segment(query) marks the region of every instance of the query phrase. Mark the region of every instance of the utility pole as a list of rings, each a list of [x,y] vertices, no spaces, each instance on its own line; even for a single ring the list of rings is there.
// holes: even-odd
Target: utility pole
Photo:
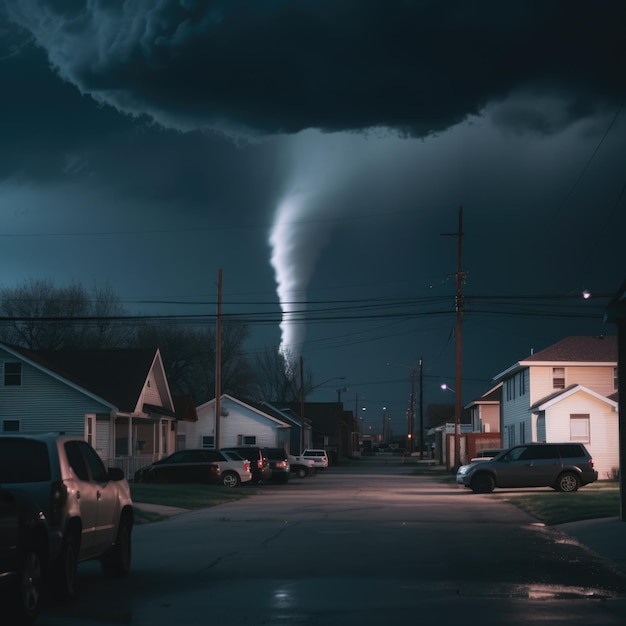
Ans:
[[[423,460],[424,456],[424,443],[423,438],[424,438],[423,415],[424,404],[423,401],[423,359],[424,358],[420,357],[419,364],[419,382],[420,404],[420,434],[419,438],[420,452],[420,459]]]
[[[456,380],[455,403],[455,422],[454,445],[454,463],[452,467],[455,467],[461,464],[460,456],[460,420],[462,408],[462,319],[463,297],[462,288],[465,277],[465,273],[462,270],[462,239],[463,235],[462,214],[462,207],[460,205],[458,219],[458,231],[454,233],[444,233],[443,236],[453,236],[457,237],[458,245],[457,257],[456,290],[455,306],[456,314]]]
[[[216,329],[215,362],[215,440],[214,445],[216,450],[220,448],[220,431],[221,409],[221,347],[222,343],[221,338],[221,319],[222,297],[222,269],[220,268],[218,272],[218,293],[217,306]]]
[[[305,405],[304,398],[305,398],[304,391],[304,383],[303,362],[303,358],[301,355],[299,360],[300,370],[300,402],[301,424],[301,439],[300,454],[303,454],[305,447],[305,422],[304,409]]]
[[[409,455],[414,452],[414,425],[415,403],[415,370],[414,367],[411,371],[411,383],[410,406],[408,414],[408,449]]]

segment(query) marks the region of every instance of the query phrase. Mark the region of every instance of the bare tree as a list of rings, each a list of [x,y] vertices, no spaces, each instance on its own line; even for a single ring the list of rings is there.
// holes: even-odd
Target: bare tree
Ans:
[[[104,348],[121,346],[128,339],[128,326],[110,318],[122,316],[125,312],[110,287],[95,290],[91,295],[79,283],[64,287],[56,287],[51,280],[30,280],[17,287],[0,289],[0,341],[32,349]]]
[[[171,391],[177,395],[191,395],[198,405],[215,397],[215,353],[216,341],[214,328],[187,328],[158,322],[141,325],[137,332],[135,343],[137,347],[158,347],[162,356]],[[222,329],[222,393],[227,393],[237,397],[250,397],[254,392],[253,382],[254,378],[250,365],[244,354],[243,345],[249,334],[247,326],[239,324],[225,324]]]
[[[256,380],[257,396],[261,399],[273,402],[300,402],[301,388],[300,363],[289,353],[283,353],[275,349],[268,349],[256,355],[254,362]],[[305,395],[313,386],[313,376],[311,370],[305,369],[303,378],[305,383],[303,387]]]

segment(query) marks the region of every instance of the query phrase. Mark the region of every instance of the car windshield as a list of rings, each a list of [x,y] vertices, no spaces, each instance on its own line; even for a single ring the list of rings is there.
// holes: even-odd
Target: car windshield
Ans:
[[[283,449],[265,449],[265,455],[268,459],[277,460],[281,460],[287,458],[287,455]]]

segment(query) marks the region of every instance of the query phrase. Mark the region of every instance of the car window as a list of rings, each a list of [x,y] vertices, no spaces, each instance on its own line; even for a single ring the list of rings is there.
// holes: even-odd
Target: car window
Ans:
[[[48,449],[44,442],[32,440],[7,437],[0,439],[0,483],[12,483],[45,482],[51,479]]]
[[[585,457],[586,455],[581,446],[576,444],[572,445],[570,444],[564,445],[566,444],[558,446],[561,458],[574,458]]]
[[[518,446],[510,450],[503,459],[507,461],[528,460],[532,460],[532,452],[528,446]]]
[[[89,474],[85,460],[79,448],[77,441],[67,441],[64,445],[67,458],[71,468],[78,479],[84,481],[89,481]]]
[[[539,445],[534,448],[535,456],[536,460],[559,459],[559,453],[557,447],[553,445],[545,444],[547,445]]]
[[[107,471],[102,461],[93,448],[84,442],[76,442],[82,454],[89,469],[92,479],[97,482],[107,482]]]

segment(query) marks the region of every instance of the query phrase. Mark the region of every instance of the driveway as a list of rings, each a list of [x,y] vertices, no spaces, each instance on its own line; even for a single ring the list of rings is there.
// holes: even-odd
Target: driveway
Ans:
[[[135,528],[132,573],[126,581],[104,581],[96,563],[80,565],[79,595],[70,607],[49,606],[39,620],[39,625],[72,626],[127,624],[142,625],[279,625],[362,626],[434,620],[453,623],[507,626],[564,623],[570,626],[608,626],[626,623],[626,578],[606,562],[559,531],[536,524],[534,519],[502,500],[476,495],[427,476],[413,476],[406,467],[379,467],[356,472],[332,468],[307,480],[294,480],[285,485],[263,485],[260,495],[217,507],[176,515],[167,520]]]

